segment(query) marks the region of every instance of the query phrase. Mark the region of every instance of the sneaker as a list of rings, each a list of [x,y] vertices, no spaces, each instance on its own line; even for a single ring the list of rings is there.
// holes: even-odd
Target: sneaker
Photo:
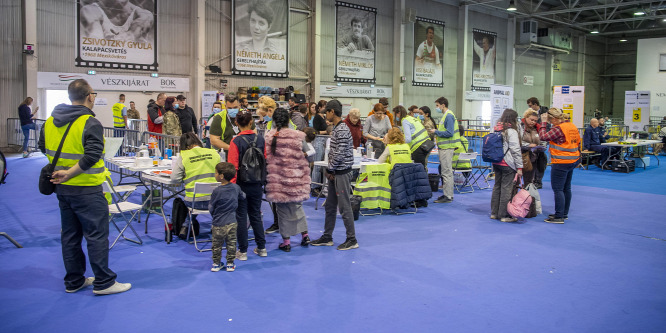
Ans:
[[[309,244],[315,246],[333,246],[334,244],[332,238],[331,238],[323,236],[320,238],[310,242]]]
[[[265,233],[268,234],[274,233],[278,231],[279,231],[279,226],[275,223],[265,230]]]
[[[231,262],[226,264],[226,270],[227,272],[231,272],[235,271],[236,266],[235,263]]]
[[[441,196],[435,200],[434,199],[434,203],[448,203],[452,202],[452,199],[447,197],[443,195]]]
[[[347,239],[344,243],[340,244],[337,248],[339,250],[344,250],[355,249],[359,247],[358,243],[357,243],[356,239]]]
[[[300,244],[302,246],[308,246],[311,240],[309,237],[310,236],[305,236],[307,237],[302,238],[302,240]]]
[[[116,281],[112,286],[102,290],[93,290],[93,293],[97,295],[107,295],[125,292],[129,290],[131,288],[131,284],[129,283],[120,283]]]
[[[65,291],[68,293],[74,293],[82,289],[92,285],[95,279],[94,277],[89,277],[85,279],[83,284],[79,287],[75,289],[66,289]]]
[[[553,218],[552,219],[556,218],[554,214],[549,214],[548,217],[549,219]],[[568,216],[564,216],[564,219],[567,220],[568,220]]]
[[[27,158],[29,155],[29,153],[27,152],[23,152],[22,156],[23,158]]]
[[[278,248],[283,251],[286,252],[290,252],[291,250],[291,246],[290,244],[286,244],[286,246],[284,243],[280,243]]]
[[[261,257],[267,257],[267,251],[264,247],[264,249],[260,249],[256,248],[252,251],[256,254]]]
[[[536,188],[538,189],[542,189],[543,185],[541,183],[537,183],[536,185],[535,183]]]
[[[242,252],[238,251],[236,254],[236,259],[243,261],[247,261],[247,254],[246,252]]]
[[[517,219],[512,217],[504,217],[506,218],[501,218],[500,221],[503,222],[517,222]]]
[[[218,264],[213,264],[211,270],[213,272],[217,272],[221,270],[222,269],[222,265]]]
[[[491,213],[490,218],[493,219],[497,219],[497,216],[496,215],[492,215]]]
[[[564,224],[564,218],[550,218],[550,217],[544,220],[544,221],[549,223],[560,224]]]

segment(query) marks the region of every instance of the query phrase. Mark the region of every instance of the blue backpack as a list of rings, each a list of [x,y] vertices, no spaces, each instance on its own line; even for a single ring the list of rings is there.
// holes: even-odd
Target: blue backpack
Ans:
[[[503,151],[503,137],[501,131],[497,131],[490,133],[484,137],[482,151],[482,160],[485,162],[495,163],[499,163],[503,160],[505,155],[509,151]]]

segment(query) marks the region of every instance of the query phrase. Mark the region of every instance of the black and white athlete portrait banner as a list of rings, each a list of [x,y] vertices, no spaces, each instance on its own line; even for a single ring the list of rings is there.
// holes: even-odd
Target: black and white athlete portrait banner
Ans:
[[[158,70],[157,53],[157,0],[77,0],[76,14],[77,52],[75,62],[77,67],[91,67],[117,69],[129,69],[154,71]]]
[[[443,87],[443,69],[442,71],[443,60],[444,34],[444,22],[418,17],[417,16],[414,25],[414,49],[413,86]]]
[[[496,44],[497,40],[497,33],[477,29],[473,29],[473,62],[472,87],[476,89],[489,90],[491,85],[495,83]]]
[[[289,16],[289,0],[235,0],[232,2],[233,10],[232,18],[233,24],[233,74],[242,75],[250,75],[272,77],[288,77],[288,38]]]
[[[375,72],[376,54],[375,50],[376,40],[376,8],[367,7],[359,5],[337,1],[336,6],[336,65],[335,80],[345,82],[375,83]]]

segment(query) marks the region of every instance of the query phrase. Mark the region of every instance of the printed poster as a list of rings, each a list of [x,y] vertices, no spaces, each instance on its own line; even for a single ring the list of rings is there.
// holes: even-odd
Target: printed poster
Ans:
[[[413,86],[443,87],[443,68],[444,28],[444,22],[418,17],[416,17],[414,28],[414,47],[415,53],[414,57],[413,78]]]
[[[473,47],[473,62],[472,85],[473,89],[489,90],[491,85],[495,83],[495,74],[496,70],[495,66],[496,60],[496,49],[497,33],[477,29],[473,29],[473,37],[472,41]]]
[[[158,70],[157,55],[157,0],[77,0],[76,22],[77,54],[75,61],[76,67],[91,67],[117,69],[128,69],[154,71]]]
[[[500,118],[505,109],[513,109],[513,87],[509,86],[499,85],[491,85],[490,89],[491,97],[491,129],[494,128],[497,122]]]
[[[273,77],[288,77],[288,41],[289,19],[289,0],[253,0],[249,1],[235,0],[232,2],[233,12],[232,18],[233,24],[233,74]]]
[[[629,131],[643,131],[645,125],[649,125],[650,111],[650,91],[625,91],[625,101],[624,124],[629,127]]]
[[[345,82],[375,83],[375,72],[376,54],[375,50],[376,40],[376,8],[367,7],[359,5],[337,1],[336,6],[336,63],[335,80]]]

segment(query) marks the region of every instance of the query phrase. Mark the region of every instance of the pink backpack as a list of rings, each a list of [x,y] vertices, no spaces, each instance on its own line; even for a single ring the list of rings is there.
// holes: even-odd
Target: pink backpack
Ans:
[[[524,189],[520,189],[518,192],[507,205],[507,210],[510,215],[515,218],[522,218],[526,217],[529,212],[532,201],[532,197],[528,191]]]

